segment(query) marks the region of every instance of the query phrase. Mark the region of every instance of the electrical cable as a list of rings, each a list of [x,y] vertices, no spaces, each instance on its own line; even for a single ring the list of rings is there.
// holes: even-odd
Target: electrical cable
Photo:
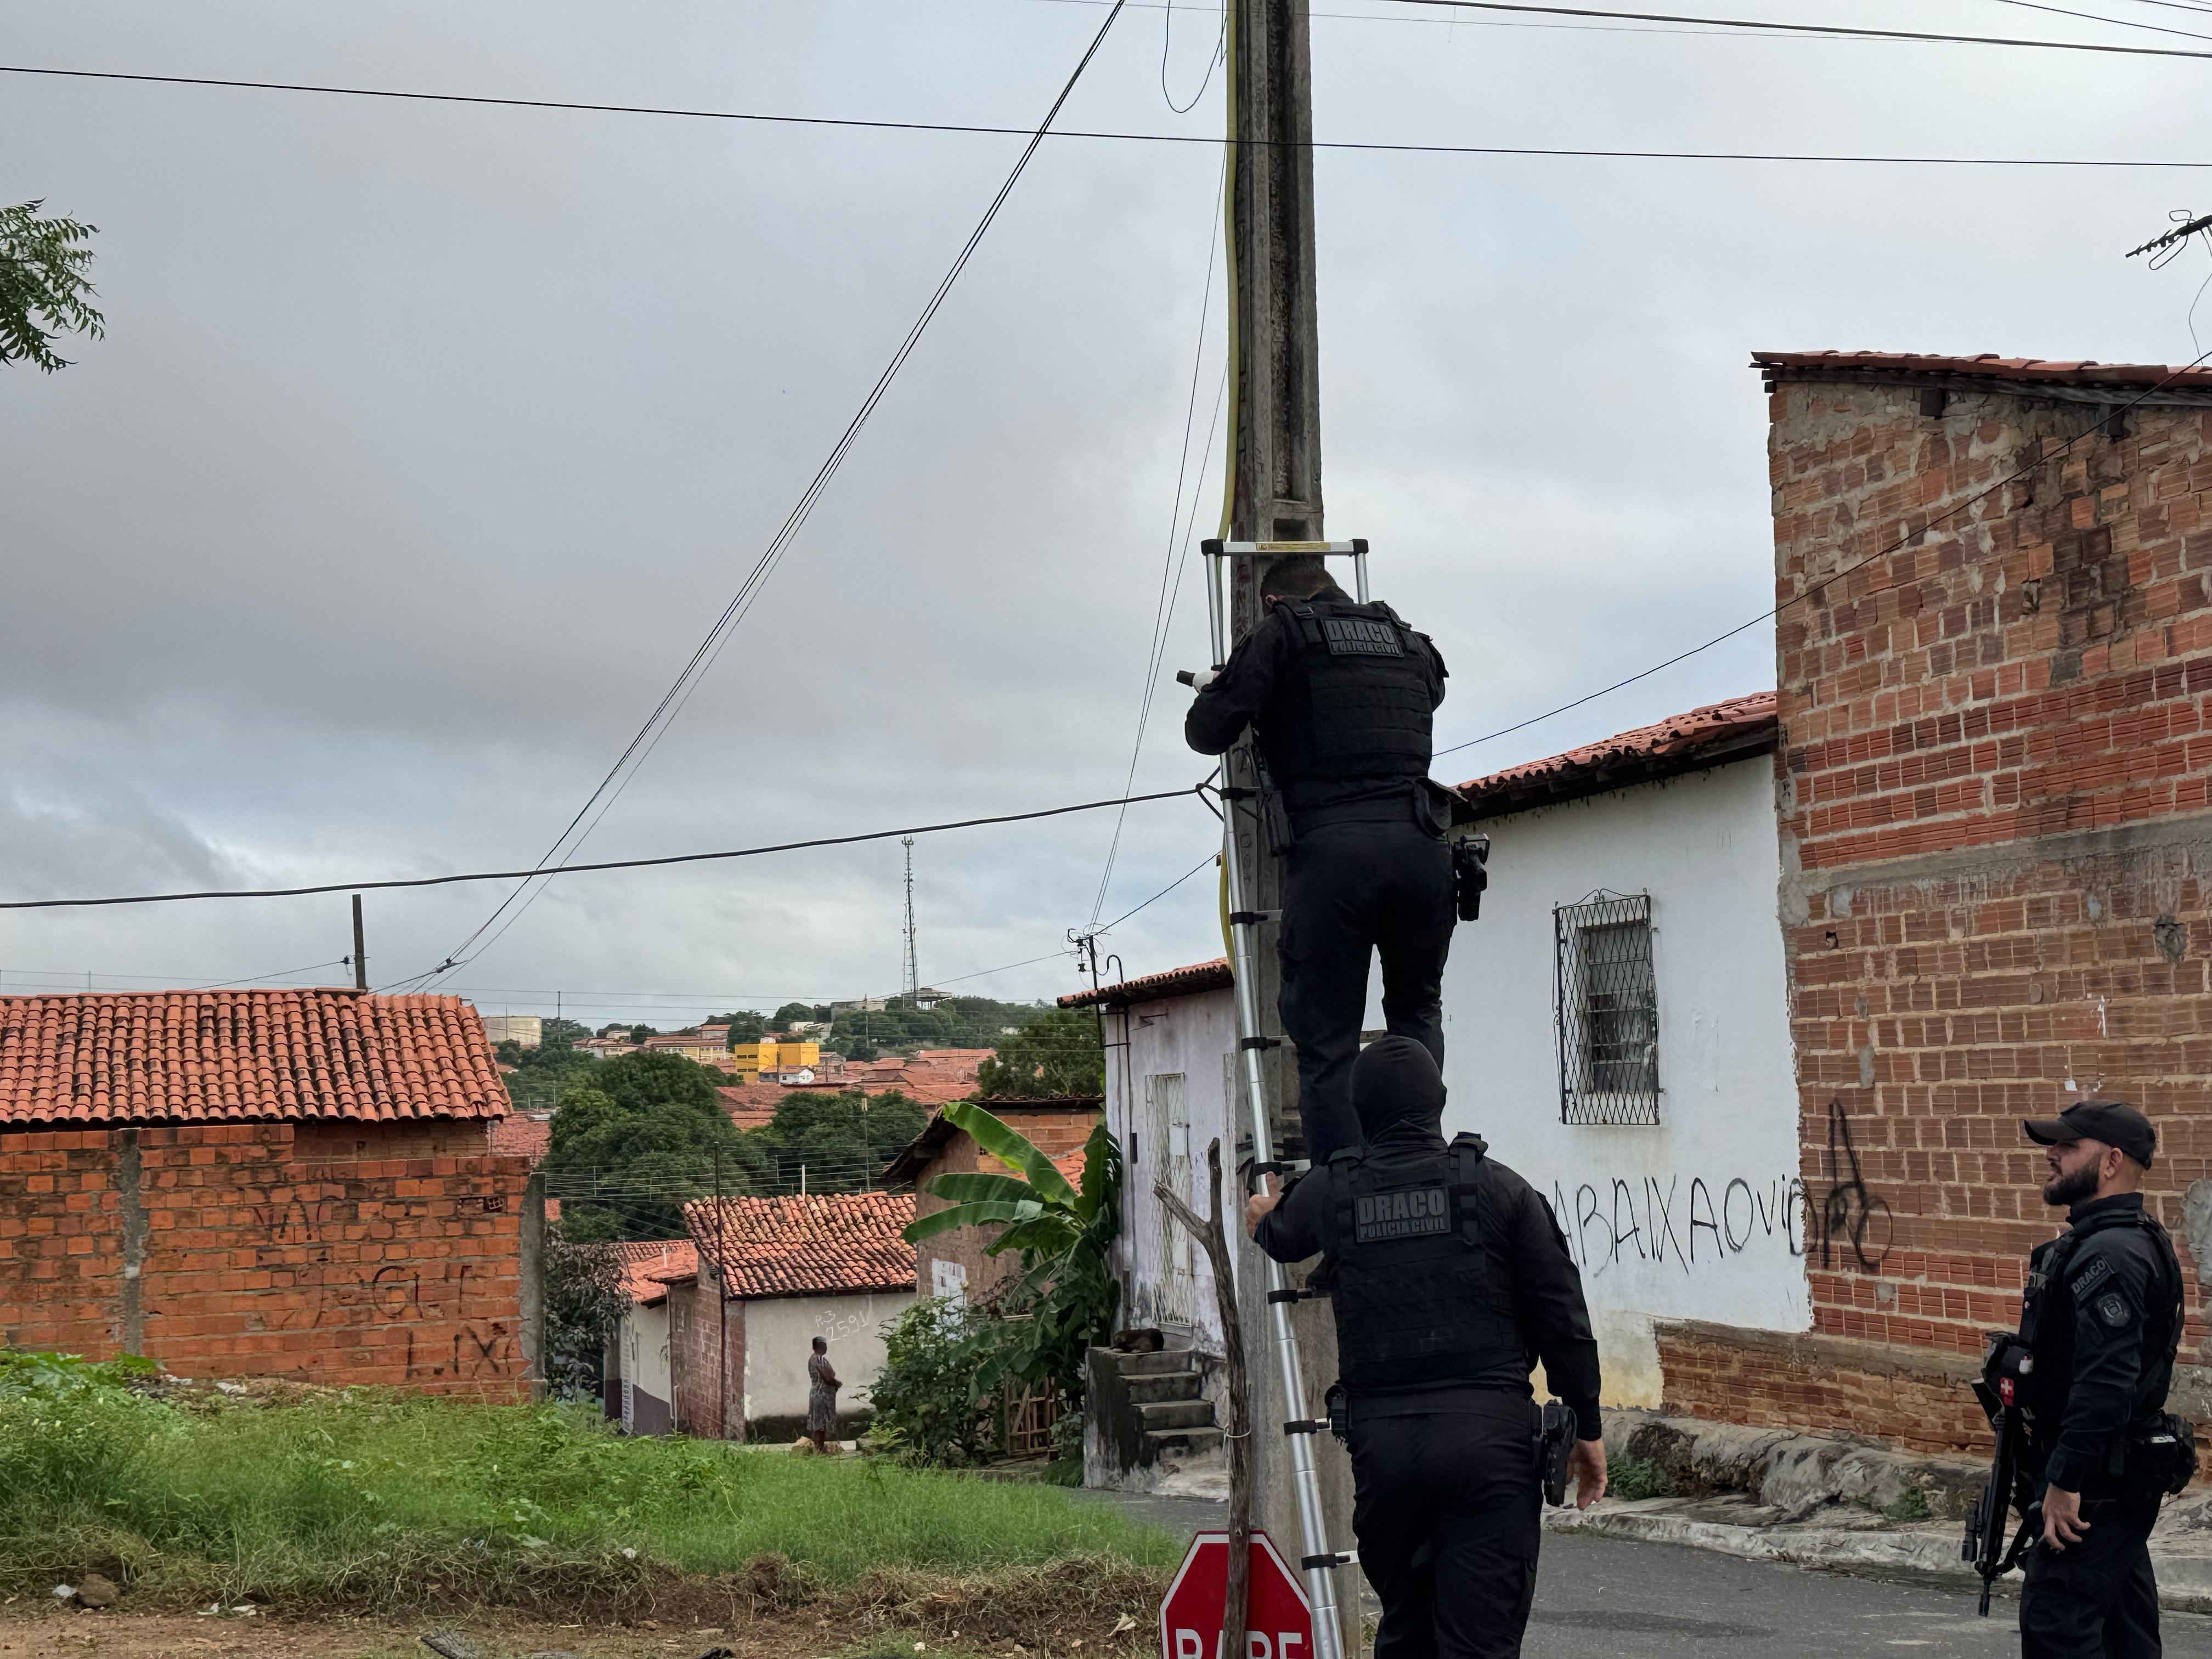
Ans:
[[[1107,933],[1178,888],[1200,871],[1217,862],[1219,854],[1209,853],[1205,859],[1167,886],[1097,931],[1100,933]]]
[[[2123,404],[2117,404],[2049,453],[2043,453],[1927,520],[1923,525],[1837,570],[1759,614],[1665,660],[1536,715],[1478,738],[1435,751],[1434,758],[1480,744],[1532,726],[1650,677],[1771,619],[1876,561],[1898,551],[2039,467],[2046,465],[2154,395],[2177,379],[2212,358],[2208,350]]]
[[[1124,785],[1125,794],[1133,790],[1164,653],[1166,630],[1171,617],[1170,591],[1179,586],[1182,566],[1176,560],[1179,537],[1186,559],[1189,538],[1182,533],[1185,484],[1188,472],[1196,396],[1201,375],[1213,276],[1221,244],[1218,233],[1227,180],[1226,152],[1217,181],[1217,194],[1207,216],[1207,259],[1201,289],[1201,310],[1197,330],[1174,494],[1136,731]],[[1094,929],[1108,896],[1126,816],[1126,807],[1117,817],[1090,917]],[[1198,500],[1194,491],[1190,517],[1194,527]],[[1211,447],[1211,425],[1206,446]]]
[[[787,115],[718,110],[430,93],[319,84],[251,81],[0,64],[0,73],[379,98],[406,100],[830,127],[1014,137],[1029,136],[1030,129],[1000,125]],[[2142,158],[1995,157],[1745,151],[1707,151],[1422,143],[1316,139],[1309,146],[1316,150],[1557,159],[1636,160],[1839,165],[1875,165],[2130,169],[2203,169],[2212,161]],[[1051,131],[1048,137],[1192,145],[1224,145],[1224,137],[1199,134],[1076,129]],[[1404,3],[1444,3],[1444,0],[1400,0]],[[1243,142],[1268,146],[1279,141],[1255,138]],[[2177,57],[2212,57],[2212,53],[2178,52]],[[1099,0],[1099,3],[1132,3],[1133,0]]]
[[[1947,44],[1963,44],[2194,59],[2212,58],[2212,52],[2176,48],[2051,40],[2032,38],[1969,35],[1672,14],[1660,14],[1533,4],[1522,0],[1390,0],[1390,3],[1456,9],[1694,25],[1833,37]]]
[[[2191,39],[2212,40],[2212,36],[2194,31],[2177,29],[2151,23],[2106,17],[2043,3],[2039,0],[1995,0],[1998,3],[2102,23],[2112,27],[2137,29]]]
[[[319,970],[324,968],[350,963],[350,957],[343,957],[270,974],[260,975],[212,984],[198,985],[188,988],[201,991],[228,988],[253,984],[265,980],[283,978]]]
[[[1163,43],[1160,71],[1160,88],[1166,106],[1177,116],[1188,114],[1205,94],[1215,70],[1224,58],[1228,22],[1227,0],[1223,0],[1217,43],[1210,57],[1200,86],[1188,104],[1176,106],[1167,85],[1167,70],[1172,37],[1173,0],[1167,0],[1164,10]]]
[[[989,230],[1121,13],[1121,0],[1115,1],[932,295],[867,394],[731,600],[626,749],[538,864],[548,864],[575,835],[571,851],[580,848],[658,746],[720,654],[818,503],[869,419],[916,348]],[[545,888],[542,880],[533,891],[526,878],[460,945],[451,951],[430,977],[452,970],[518,897],[529,890],[520,908],[482,947],[488,950]],[[604,797],[597,817],[577,835],[578,826]]]
[[[0,910],[86,908],[201,900],[286,897],[345,891],[420,888],[477,882],[726,860],[796,850],[852,844],[956,830],[1035,820],[1133,804],[1198,795],[1199,787],[1185,787],[1047,809],[729,850],[575,863],[524,871],[477,872],[431,877],[343,881],[297,887],[206,890],[82,898],[0,901]]]

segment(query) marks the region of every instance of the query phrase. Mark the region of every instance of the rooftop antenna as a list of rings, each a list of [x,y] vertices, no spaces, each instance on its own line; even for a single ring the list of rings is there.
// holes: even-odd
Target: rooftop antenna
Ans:
[[[904,884],[904,988],[910,1007],[917,1003],[919,987],[915,925],[913,890],[914,882],[912,852],[915,838],[908,836],[902,839],[905,859]]]

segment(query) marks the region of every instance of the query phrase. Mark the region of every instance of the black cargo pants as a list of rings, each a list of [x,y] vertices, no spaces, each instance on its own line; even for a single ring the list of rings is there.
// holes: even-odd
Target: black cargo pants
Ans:
[[[2158,1514],[2158,1498],[2085,1500],[2082,1518],[2090,1524],[2083,1540],[2054,1553],[2039,1540],[2027,1553],[2020,1613],[2022,1659],[2158,1659],[2162,1653],[2157,1591],[2147,1541]]]
[[[1382,1604],[1373,1659],[1517,1659],[1533,1601],[1540,1535],[1540,1414],[1530,1400],[1501,1393],[1492,1411],[1370,1417],[1356,1404],[1349,1438],[1356,1486],[1353,1525],[1362,1569]]]
[[[1447,842],[1407,814],[1394,820],[1301,823],[1287,863],[1280,941],[1280,1023],[1297,1051],[1300,1109],[1308,1156],[1317,1167],[1340,1149],[1358,1146],[1362,1139],[1352,1105],[1350,1079],[1365,1012],[1370,957],[1381,958],[1383,1017],[1389,1032],[1421,1042],[1443,1066],[1441,981],[1456,919],[1451,857]]]

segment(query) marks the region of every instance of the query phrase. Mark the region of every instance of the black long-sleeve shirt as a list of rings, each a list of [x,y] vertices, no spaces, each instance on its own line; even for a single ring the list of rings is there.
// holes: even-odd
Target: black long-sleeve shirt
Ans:
[[[2075,1492],[2106,1470],[2115,1438],[2130,1428],[2142,1375],[2147,1322],[2157,1310],[2157,1298],[2172,1296],[2161,1254],[2145,1230],[2134,1224],[2102,1227],[2080,1242],[2065,1265],[2065,1281],[2072,1307],[2070,1374],[2057,1433],[2045,1459],[2045,1479],[2062,1490]],[[2143,1208],[2141,1195],[2130,1192],[2075,1206],[2068,1218],[2075,1227],[2106,1213]]]
[[[1279,680],[1303,646],[1296,626],[1280,610],[1271,610],[1233,649],[1222,672],[1196,695],[1185,719],[1187,744],[1200,754],[1219,755],[1230,750],[1273,701]],[[1284,788],[1285,805],[1296,819],[1316,814],[1336,817],[1364,802],[1403,802],[1409,785],[1407,778],[1388,777],[1299,781]],[[1438,671],[1434,707],[1443,700],[1445,669],[1441,654],[1425,635],[1419,636]],[[1342,591],[1330,587],[1316,598],[1347,602]]]
[[[1486,1158],[1480,1165],[1479,1203],[1487,1240],[1511,1275],[1513,1297],[1523,1343],[1522,1352],[1498,1355],[1488,1375],[1468,1380],[1477,1386],[1512,1389],[1530,1396],[1530,1367],[1540,1358],[1551,1389],[1576,1413],[1577,1437],[1595,1440],[1601,1435],[1600,1358],[1577,1267],[1547,1200],[1516,1172]],[[1331,1168],[1320,1165],[1297,1180],[1259,1225],[1255,1240],[1267,1254],[1280,1262],[1304,1261],[1328,1248],[1336,1206]],[[1408,1127],[1386,1131],[1370,1148],[1370,1156],[1401,1158],[1431,1150],[1440,1158],[1446,1148],[1442,1137]]]

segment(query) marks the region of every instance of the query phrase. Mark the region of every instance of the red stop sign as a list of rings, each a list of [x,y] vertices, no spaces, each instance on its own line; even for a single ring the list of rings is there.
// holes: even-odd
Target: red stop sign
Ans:
[[[1224,1530],[1197,1533],[1167,1593],[1161,1611],[1162,1659],[1224,1659],[1218,1655],[1229,1559],[1228,1534]],[[1312,1659],[1312,1613],[1304,1586],[1265,1534],[1255,1528],[1250,1536],[1246,1659]]]

